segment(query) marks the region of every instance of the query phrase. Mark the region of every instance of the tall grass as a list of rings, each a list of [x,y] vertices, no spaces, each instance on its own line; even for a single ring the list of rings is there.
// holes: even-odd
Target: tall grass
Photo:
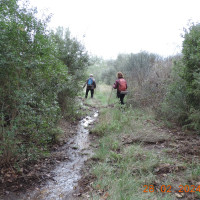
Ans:
[[[153,151],[146,150],[140,144],[128,145],[123,145],[123,138],[128,138],[132,136],[137,136],[139,131],[144,130],[142,125],[148,116],[145,115],[140,111],[128,109],[121,109],[118,105],[114,108],[101,111],[99,122],[93,130],[92,132],[97,134],[101,137],[99,141],[99,147],[94,156],[95,160],[99,160],[99,163],[94,165],[91,172],[97,177],[97,181],[92,186],[97,190],[102,190],[108,192],[109,196],[109,199],[128,199],[132,200],[141,199],[174,199],[169,193],[164,195],[155,193],[143,193],[144,185],[150,185],[156,182],[156,176],[154,172],[155,168],[162,163],[172,163],[175,162],[166,157],[161,157]],[[100,197],[98,194],[94,193],[93,199],[99,199]],[[135,120],[139,118],[139,116],[141,121]]]
[[[159,128],[159,124],[152,113],[140,108],[135,108],[131,106],[121,106],[119,103],[115,102],[114,106],[101,109],[98,122],[91,131],[91,134],[99,135],[98,148],[93,156],[93,160],[98,161],[98,162],[92,164],[91,173],[97,177],[96,181],[92,183],[93,190],[91,194],[93,199],[114,199],[118,200],[122,199],[139,200],[153,199],[162,200],[164,199],[169,200],[176,199],[177,192],[174,190],[180,185],[191,185],[191,183],[198,182],[199,174],[199,162],[196,158],[193,163],[188,163],[184,161],[177,155],[172,156],[168,153],[168,149],[161,145],[159,145],[160,149],[154,149],[154,145],[149,145],[149,142],[156,145],[161,141],[166,141],[170,139],[168,133],[164,130]],[[157,174],[157,170],[162,168],[162,166],[176,167],[180,166],[184,171],[176,171],[164,172],[161,174]],[[162,192],[160,190],[161,185],[172,185],[172,193]],[[155,190],[154,192],[144,192],[144,185],[148,186],[153,185]],[[109,90],[105,90],[108,88],[102,85],[102,90],[98,92],[104,91],[105,96]],[[114,102],[115,98],[113,95],[112,99]]]

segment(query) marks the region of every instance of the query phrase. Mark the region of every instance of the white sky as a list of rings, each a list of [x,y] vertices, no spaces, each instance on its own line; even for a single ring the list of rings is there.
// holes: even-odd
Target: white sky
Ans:
[[[183,33],[183,27],[187,27],[188,22],[190,18],[194,22],[200,21],[200,0],[30,0],[32,5],[37,7],[39,12],[44,12],[44,9],[48,9],[47,14],[52,13],[53,15],[49,26],[53,28],[60,26],[62,26],[70,29],[72,35],[78,38],[85,46],[89,53],[105,58],[116,58],[119,53],[137,53],[143,50],[153,53],[157,53],[164,56],[173,55],[181,51],[182,41],[181,33]]]

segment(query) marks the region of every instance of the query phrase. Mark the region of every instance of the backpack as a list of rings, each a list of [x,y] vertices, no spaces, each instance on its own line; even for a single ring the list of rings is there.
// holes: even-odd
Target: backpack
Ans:
[[[122,91],[126,91],[126,88],[127,84],[125,79],[122,78],[118,80],[119,84],[118,90],[121,92]]]
[[[89,78],[87,82],[87,86],[92,86],[93,82],[93,79],[91,78]]]

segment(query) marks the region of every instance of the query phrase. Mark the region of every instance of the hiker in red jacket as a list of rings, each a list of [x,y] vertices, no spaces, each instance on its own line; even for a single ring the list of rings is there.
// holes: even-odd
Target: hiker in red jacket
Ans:
[[[94,93],[94,89],[96,88],[96,83],[94,77],[93,79],[93,74],[90,74],[90,76],[87,80],[83,87],[84,88],[87,84],[85,98],[86,98],[88,97],[88,93],[90,90],[91,94],[91,98],[93,98]]]
[[[122,77],[124,77],[122,73],[123,72],[119,72],[117,73],[117,77],[118,79],[116,81],[113,86],[114,89],[117,89],[117,97],[120,98],[120,101],[123,106],[124,103],[124,98],[126,93],[127,87],[127,83],[125,79]]]

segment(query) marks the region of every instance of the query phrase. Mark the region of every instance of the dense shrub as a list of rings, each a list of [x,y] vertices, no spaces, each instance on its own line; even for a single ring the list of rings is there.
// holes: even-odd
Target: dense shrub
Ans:
[[[109,69],[107,69],[103,72],[101,78],[102,76],[101,80],[105,82],[105,83],[109,85],[113,85],[115,81],[117,72],[115,68],[111,66]]]
[[[68,70],[68,82],[63,90],[59,92],[58,97],[58,101],[61,108],[62,112],[63,115],[68,118],[69,116],[74,114],[75,112],[74,100],[77,95],[82,89],[82,84],[80,84],[81,81],[85,81],[86,76],[85,75],[86,70],[89,65],[90,65],[90,61],[89,56],[83,45],[75,38],[71,36],[70,31],[67,29],[63,29],[62,27],[58,27],[55,33],[52,33],[51,38],[55,48],[57,52],[57,56],[59,60],[60,60],[64,63]]]
[[[54,142],[56,135],[59,131],[56,127],[61,115],[61,111],[57,95],[66,90],[67,96],[74,98],[78,92],[77,86],[79,82],[80,75],[88,64],[88,58],[87,53],[83,51],[84,47],[77,41],[73,39],[68,35],[64,38],[60,35],[48,32],[46,27],[47,21],[41,21],[35,17],[36,9],[19,8],[17,0],[4,0],[0,2],[0,28],[1,32],[0,37],[0,164],[11,162],[27,157],[27,159],[36,159],[40,152],[44,151],[50,143]],[[69,107],[73,107],[74,103],[67,102]],[[66,48],[63,51],[59,49],[62,45]]]
[[[200,109],[200,24],[194,25],[190,26],[189,30],[185,32],[182,52],[183,54],[183,61],[184,65],[183,78],[186,82],[187,88],[187,100],[188,104],[195,108]]]
[[[139,97],[135,96],[135,100],[138,101],[141,99],[143,107],[144,106],[151,106],[154,110],[158,111],[160,109],[160,105],[163,101],[169,89],[169,85],[175,80],[177,79],[176,75],[174,74],[172,75],[173,62],[177,62],[181,59],[181,55],[178,55],[170,57],[164,58],[156,61],[151,69],[149,74],[140,88],[136,88],[135,92],[139,94]]]
[[[193,24],[189,29],[185,31],[184,39],[183,44],[183,48],[182,52],[183,56],[180,62],[177,62],[174,66],[174,73],[175,77],[173,82],[170,86],[165,100],[162,106],[161,112],[166,118],[178,123],[182,125],[186,128],[191,128],[195,130],[200,131],[200,24],[195,25]]]
[[[189,108],[186,101],[187,96],[186,93],[186,82],[182,79],[180,75],[183,70],[183,64],[181,60],[180,60],[174,64],[172,73],[171,74],[171,82],[168,87],[162,103],[161,102],[161,107],[157,108],[156,111],[158,116],[161,117],[161,116],[170,121],[172,121],[180,125],[185,125],[187,120],[188,120],[188,116]]]

